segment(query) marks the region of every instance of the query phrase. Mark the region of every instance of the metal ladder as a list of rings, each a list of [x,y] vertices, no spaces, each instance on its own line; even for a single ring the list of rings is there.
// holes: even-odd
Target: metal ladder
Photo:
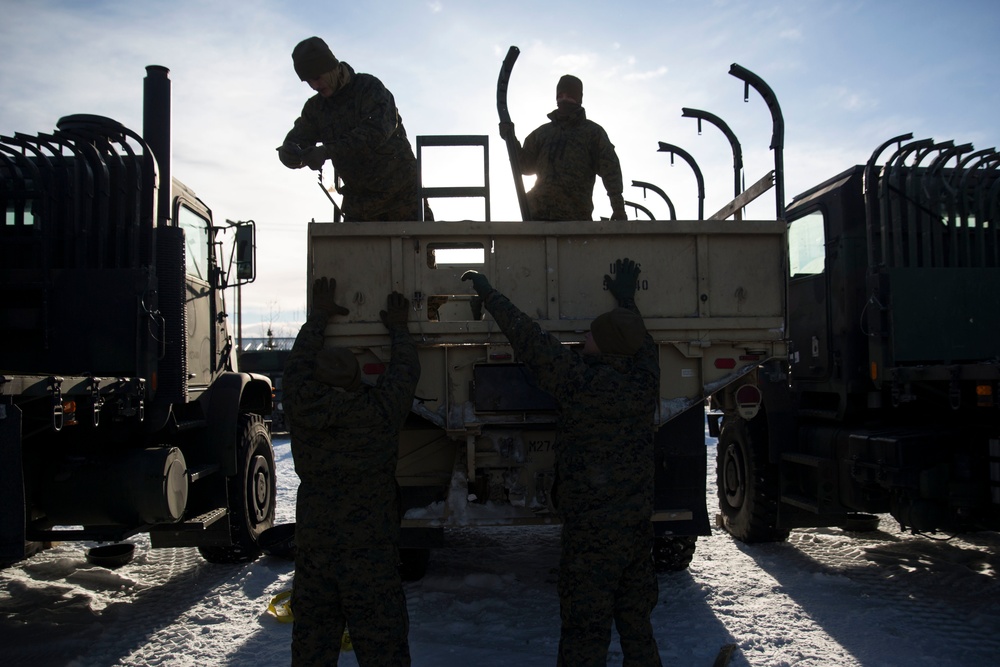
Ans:
[[[490,222],[489,152],[488,141],[488,135],[424,135],[416,137],[416,153],[418,176],[418,190],[420,217],[423,222],[426,210],[423,204],[426,199],[439,198],[456,198],[479,197],[484,198],[485,216],[485,221]],[[450,146],[481,146],[483,150],[483,186],[424,187],[423,179],[423,164],[422,153],[424,147],[448,147]]]

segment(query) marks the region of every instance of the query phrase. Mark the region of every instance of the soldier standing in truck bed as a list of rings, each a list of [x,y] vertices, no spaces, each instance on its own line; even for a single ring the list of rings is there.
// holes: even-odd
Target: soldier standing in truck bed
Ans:
[[[659,369],[656,346],[647,331],[633,299],[639,270],[634,261],[617,260],[614,280],[605,275],[605,283],[620,305],[594,319],[580,354],[547,333],[491,286],[485,276],[470,270],[461,279],[470,281],[512,346],[518,359],[529,368],[538,385],[556,398],[560,411],[557,425],[554,503],[563,521],[558,589],[562,617],[558,664],[563,667],[605,666],[613,621],[619,632],[625,665],[654,666],[661,665],[650,619],[659,592],[652,558],[653,532],[653,424],[659,388]]]
[[[359,365],[349,348],[323,348],[324,332],[329,317],[348,312],[334,300],[335,281],[322,278],[314,284],[311,314],[299,332],[284,371],[286,412],[295,469],[301,481],[297,494],[295,539],[296,549],[292,607],[293,615],[292,666],[336,665],[342,633],[347,625],[360,665],[410,666],[407,608],[399,571],[400,508],[395,475],[397,462],[399,429],[410,410],[420,370],[416,347],[407,328],[409,304],[401,294],[391,293],[381,317],[390,334],[392,358],[375,386],[362,383]]]
[[[593,212],[593,192],[597,175],[601,176],[612,208],[611,220],[626,220],[623,193],[623,179],[619,161],[614,146],[603,128],[587,118],[582,103],[582,81],[573,75],[564,75],[558,82],[556,90],[557,109],[547,115],[551,122],[541,126],[528,135],[518,153],[519,166],[524,175],[536,174],[535,186],[526,194],[532,220],[550,221],[561,220],[591,220]],[[513,123],[500,123],[501,138],[514,138]]]
[[[420,221],[417,164],[393,96],[376,76],[356,72],[348,63],[338,60],[320,37],[311,37],[297,44],[292,54],[295,73],[317,93],[306,101],[301,113],[278,150],[279,159],[288,168],[297,169],[305,166],[318,171],[329,158],[343,182],[343,211],[346,221]]]

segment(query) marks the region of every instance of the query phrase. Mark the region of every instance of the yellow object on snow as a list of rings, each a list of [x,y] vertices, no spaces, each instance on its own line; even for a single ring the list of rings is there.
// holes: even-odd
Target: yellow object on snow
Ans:
[[[291,600],[292,590],[288,590],[280,593],[271,599],[267,611],[281,623],[291,623],[295,620],[291,607]],[[341,639],[341,650],[346,652],[354,650],[349,631],[346,626]]]
[[[294,621],[294,618],[291,607],[291,589],[280,593],[270,600],[267,611],[280,622],[285,623],[290,623]]]

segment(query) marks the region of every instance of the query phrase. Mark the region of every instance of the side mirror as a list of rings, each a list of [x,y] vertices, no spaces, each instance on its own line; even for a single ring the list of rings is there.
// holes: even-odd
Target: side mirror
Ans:
[[[235,240],[235,265],[237,282],[241,284],[253,282],[256,276],[256,266],[255,221],[241,221],[236,223]]]

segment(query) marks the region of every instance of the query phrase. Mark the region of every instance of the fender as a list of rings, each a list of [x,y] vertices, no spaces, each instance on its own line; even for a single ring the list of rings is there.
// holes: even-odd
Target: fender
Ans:
[[[253,373],[226,372],[217,378],[210,388],[209,410],[207,416],[207,441],[222,469],[226,477],[236,474],[236,432],[240,413],[247,412],[264,415],[271,415],[271,382],[266,376]]]

